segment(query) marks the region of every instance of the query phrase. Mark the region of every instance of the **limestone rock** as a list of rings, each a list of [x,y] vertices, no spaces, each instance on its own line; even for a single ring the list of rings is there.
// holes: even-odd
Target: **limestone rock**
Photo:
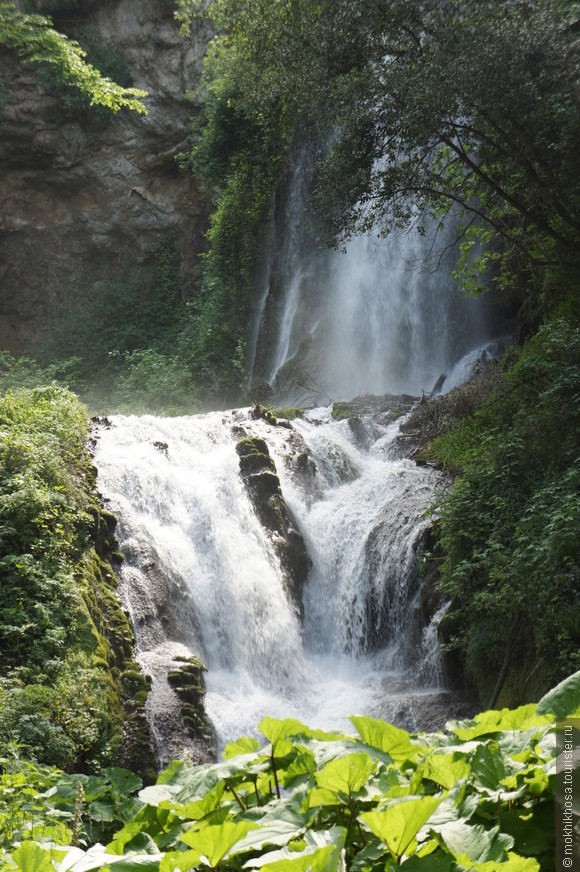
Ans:
[[[179,246],[184,292],[203,242],[208,206],[190,173],[180,172],[174,156],[191,144],[190,118],[198,109],[191,96],[210,34],[206,25],[194,22],[191,37],[183,37],[173,17],[173,5],[155,0],[105,0],[69,14],[62,27],[74,38],[88,28],[124,61],[133,86],[147,90],[147,117],[123,110],[100,128],[65,112],[60,101],[46,91],[32,67],[22,66],[14,53],[5,50],[0,58],[0,75],[7,94],[0,123],[0,346],[17,353],[29,350],[45,331],[49,320],[88,299],[102,279],[125,280],[139,268],[151,266],[159,243],[170,236]]]

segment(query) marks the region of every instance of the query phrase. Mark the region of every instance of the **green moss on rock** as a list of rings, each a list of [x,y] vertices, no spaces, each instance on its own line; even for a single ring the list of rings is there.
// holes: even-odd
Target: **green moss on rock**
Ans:
[[[215,740],[213,727],[207,716],[205,709],[205,697],[206,691],[204,674],[207,670],[199,657],[174,657],[174,661],[180,667],[172,670],[167,674],[168,681],[178,696],[181,704],[181,712],[184,724],[190,737],[195,741],[200,742],[211,754]]]
[[[350,403],[344,402],[334,402],[332,409],[332,418],[335,420],[344,420],[349,418],[352,416],[357,414]]]

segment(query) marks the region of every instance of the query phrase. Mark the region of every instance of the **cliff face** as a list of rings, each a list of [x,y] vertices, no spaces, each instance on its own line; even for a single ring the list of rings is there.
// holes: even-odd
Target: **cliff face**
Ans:
[[[50,319],[91,296],[96,284],[105,278],[123,281],[135,270],[150,265],[160,241],[169,236],[177,242],[182,256],[181,270],[185,286],[203,242],[207,207],[192,177],[178,169],[174,155],[188,147],[191,118],[198,109],[188,92],[195,86],[210,32],[195,23],[190,38],[184,38],[173,18],[173,3],[163,0],[108,0],[82,4],[75,18],[55,23],[74,37],[89,32],[123,61],[133,86],[147,90],[147,117],[124,111],[100,124],[64,110],[61,102],[37,78],[32,68],[20,65],[15,55],[5,50],[0,57],[0,73],[6,95],[0,122],[0,347],[18,353],[28,350],[41,337]]]

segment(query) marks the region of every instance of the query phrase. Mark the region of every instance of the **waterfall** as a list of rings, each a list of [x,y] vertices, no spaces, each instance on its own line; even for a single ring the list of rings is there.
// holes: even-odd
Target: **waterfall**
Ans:
[[[466,297],[451,277],[458,258],[455,221],[450,216],[445,227],[426,219],[420,235],[415,228],[381,238],[377,232],[351,239],[342,252],[317,249],[315,219],[308,213],[309,180],[313,172],[313,158],[302,148],[280,192],[281,207],[274,213],[274,254],[269,263],[269,286],[257,338],[253,374],[254,381],[264,379],[273,384],[281,400],[305,404],[317,394],[334,399],[346,399],[365,393],[377,394],[407,392],[417,395],[430,391],[441,373],[449,371],[463,355],[487,341],[495,332],[490,302]]]
[[[417,593],[417,552],[428,525],[424,512],[432,501],[439,474],[401,457],[397,445],[398,426],[363,417],[358,426],[332,419],[329,409],[318,409],[289,428],[274,427],[242,410],[178,418],[116,417],[100,428],[95,457],[102,495],[119,520],[118,535],[125,561],[120,571],[120,593],[134,623],[139,658],[152,681],[148,708],[163,763],[187,752],[187,741],[178,731],[178,701],[166,682],[173,656],[199,655],[208,668],[206,706],[221,745],[241,734],[254,734],[261,716],[295,716],[314,726],[345,729],[344,717],[353,713],[390,714],[396,719],[401,697],[416,704],[398,719],[412,726],[428,721],[425,706],[441,693],[424,659],[437,658],[436,648],[415,644],[409,623]],[[304,537],[313,565],[304,589],[304,625],[286,596],[280,565],[269,536],[258,521],[240,475],[235,445],[241,436],[262,436],[270,448],[289,510]]]

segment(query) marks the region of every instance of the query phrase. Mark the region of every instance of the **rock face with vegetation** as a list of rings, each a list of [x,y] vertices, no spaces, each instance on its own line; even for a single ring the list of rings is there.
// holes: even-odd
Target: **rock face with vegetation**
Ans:
[[[303,538],[289,514],[280,486],[280,482],[274,461],[270,455],[267,443],[259,437],[242,438],[235,447],[240,459],[240,471],[256,513],[261,523],[271,533],[271,541],[282,567],[286,583],[287,595],[299,614],[303,616],[302,588],[311,565]]]
[[[86,410],[71,393],[58,387],[8,393],[0,401],[1,440],[0,509],[0,566],[3,594],[0,609],[0,754],[5,755],[11,747],[37,759],[70,770],[85,771],[122,761],[150,780],[157,770],[144,709],[148,691],[147,682],[133,656],[133,632],[116,594],[117,580],[110,561],[120,559],[114,534],[115,518],[101,509],[95,483],[95,471],[85,447],[87,432]]]
[[[86,307],[97,295],[102,281],[128,284],[141,269],[140,288],[146,292],[160,242],[170,239],[178,251],[181,288],[185,295],[206,226],[206,206],[198,184],[188,172],[181,172],[174,158],[190,144],[190,117],[198,110],[191,93],[196,84],[209,30],[200,22],[186,38],[175,21],[173,3],[156,0],[81,0],[77,3],[55,3],[36,3],[36,8],[53,14],[55,26],[77,39],[86,50],[89,61],[121,84],[137,86],[150,94],[144,101],[148,115],[123,110],[116,115],[101,107],[90,108],[90,100],[64,82],[52,65],[22,66],[15,52],[3,50],[0,59],[0,199],[3,205],[0,221],[0,342],[3,348],[20,353],[31,349],[53,319]]]

